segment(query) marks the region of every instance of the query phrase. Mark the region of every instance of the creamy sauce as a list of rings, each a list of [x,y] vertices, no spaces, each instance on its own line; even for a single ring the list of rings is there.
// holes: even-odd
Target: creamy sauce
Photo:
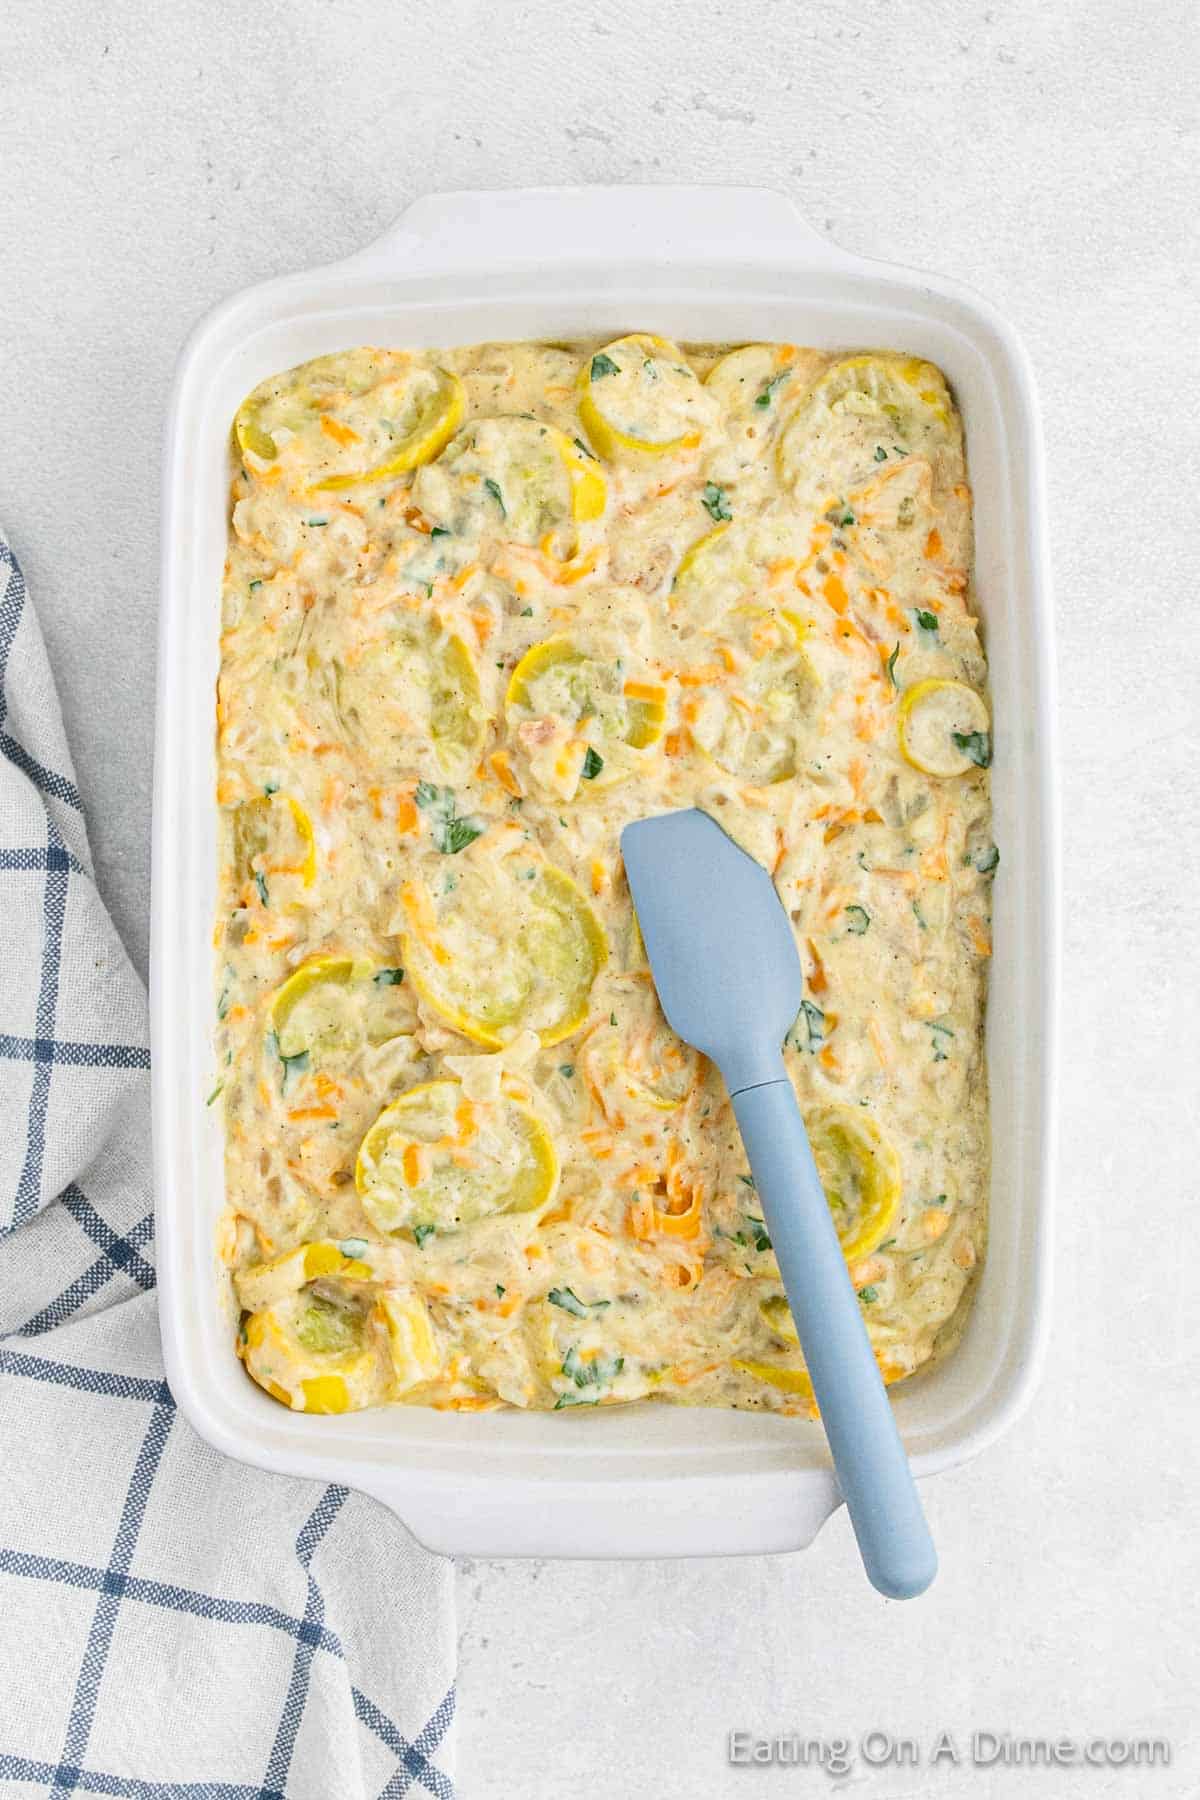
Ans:
[[[640,334],[605,345],[492,344],[431,353],[355,349],[264,382],[237,415],[218,703],[221,834],[217,1037],[228,1154],[221,1245],[243,1311],[237,1347],[253,1377],[288,1406],[326,1412],[397,1400],[463,1409],[584,1407],[640,1398],[808,1413],[812,1394],[728,1100],[715,1070],[673,1036],[659,1011],[618,855],[625,823],[673,807],[702,806],[770,870],[795,929],[807,988],[784,1051],[884,1379],[908,1377],[953,1337],[985,1246],[988,1136],[982,1030],[993,874],[986,667],[971,606],[971,510],[958,412],[936,368],[895,354],[838,357],[783,345],[686,349]]]

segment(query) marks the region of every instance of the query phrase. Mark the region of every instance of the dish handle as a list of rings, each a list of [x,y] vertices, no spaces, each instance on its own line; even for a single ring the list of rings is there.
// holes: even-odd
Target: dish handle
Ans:
[[[774,257],[792,266],[822,269],[848,268],[857,260],[831,243],[804,220],[789,197],[777,191],[753,187],[629,185],[458,192],[429,195],[414,202],[386,232],[340,267],[386,274],[538,266],[551,271],[555,260],[590,261],[611,267],[625,255],[683,262],[691,255],[733,263]]]
[[[735,1480],[697,1476],[660,1480],[554,1482],[546,1488],[534,1478],[470,1479],[405,1468],[358,1467],[346,1479],[387,1506],[425,1548],[442,1554],[488,1558],[542,1558],[631,1559],[789,1552],[806,1549],[842,1500],[831,1470],[814,1468],[757,1473]]]

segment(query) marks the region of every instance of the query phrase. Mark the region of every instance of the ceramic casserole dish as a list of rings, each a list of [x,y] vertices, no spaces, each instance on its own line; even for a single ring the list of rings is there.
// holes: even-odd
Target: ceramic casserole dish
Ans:
[[[640,329],[688,342],[782,340],[829,349],[902,349],[940,365],[962,410],[975,507],[976,575],[995,717],[994,832],[1003,854],[994,892],[994,945],[987,1033],[993,1143],[990,1244],[973,1310],[954,1356],[893,1390],[896,1417],[918,1477],[974,1456],[1013,1422],[1032,1390],[1047,1329],[1057,962],[1056,814],[1052,644],[1040,435],[1030,367],[1012,331],[984,301],[943,279],[851,257],[811,232],[782,195],[752,189],[624,187],[457,194],[422,199],[370,248],[342,262],[254,287],[219,306],[193,332],[179,363],[167,437],[154,821],[152,1003],[156,1200],[162,1327],[168,1381],[190,1424],[219,1450],[272,1471],[353,1485],[385,1501],[427,1546],[451,1554],[633,1557],[779,1551],[806,1546],[840,1501],[819,1422],[763,1414],[643,1405],[586,1417],[512,1411],[470,1415],[400,1406],[331,1418],[286,1411],[249,1382],[233,1351],[234,1303],[214,1235],[223,1200],[222,1119],[204,1104],[213,1084],[213,924],[217,876],[214,699],[227,519],[229,429],[238,402],[265,376],[326,352],[362,344],[416,347],[523,338],[609,338]]]

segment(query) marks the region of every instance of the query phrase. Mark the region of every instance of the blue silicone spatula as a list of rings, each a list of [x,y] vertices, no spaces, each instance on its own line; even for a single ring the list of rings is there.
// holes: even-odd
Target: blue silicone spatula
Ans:
[[[716,1063],[729,1092],[842,1490],[870,1582],[887,1597],[908,1598],[924,1592],[936,1574],[937,1557],[811,1152],[781,1047],[801,1008],[803,977],[793,933],[771,877],[706,814],[689,809],[631,824],[621,836],[625,868],[660,1003],[672,1030]]]

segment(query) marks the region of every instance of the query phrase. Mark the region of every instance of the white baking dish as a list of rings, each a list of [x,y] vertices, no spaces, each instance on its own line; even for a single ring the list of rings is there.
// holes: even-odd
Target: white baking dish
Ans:
[[[994,953],[988,1032],[994,1148],[991,1244],[974,1311],[955,1357],[895,1391],[896,1414],[918,1476],[971,1457],[1013,1421],[1032,1390],[1047,1324],[1057,928],[1053,663],[1039,427],[1029,365],[1012,331],[986,304],[945,280],[853,258],[812,233],[782,195],[745,188],[586,188],[432,197],[415,204],[381,240],[347,261],[257,286],[216,308],[193,333],[179,364],[167,440],[154,833],[152,988],[157,1228],[163,1340],[170,1386],[190,1423],[219,1450],[274,1471],[348,1483],[381,1498],[431,1548],[480,1555],[647,1556],[788,1550],[806,1545],[838,1502],[820,1426],[794,1419],[648,1405],[589,1416],[506,1413],[466,1416],[402,1407],[332,1419],[287,1413],[246,1379],[233,1353],[230,1295],[213,1246],[223,1187],[220,1116],[204,1104],[213,1083],[214,705],[221,572],[225,552],[229,425],[237,403],[262,377],[321,353],[362,343],[425,347],[505,338],[611,336],[636,327],[691,341],[774,339],[826,347],[891,347],[918,353],[943,367],[962,406],[976,506],[977,574],[996,712],[994,798],[1001,866],[995,886]]]

